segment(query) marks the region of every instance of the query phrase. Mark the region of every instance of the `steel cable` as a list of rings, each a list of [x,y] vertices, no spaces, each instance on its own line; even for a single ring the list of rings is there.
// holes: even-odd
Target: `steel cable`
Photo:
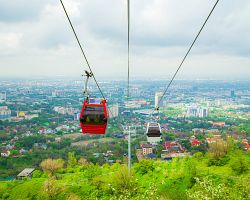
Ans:
[[[192,43],[185,55],[177,69],[169,83],[166,88],[163,94],[158,103],[159,104],[160,104],[167,92],[176,76],[186,59],[191,50],[198,38],[203,29],[207,22],[217,5],[219,1],[220,0],[217,0],[210,12],[202,26],[199,31]]]

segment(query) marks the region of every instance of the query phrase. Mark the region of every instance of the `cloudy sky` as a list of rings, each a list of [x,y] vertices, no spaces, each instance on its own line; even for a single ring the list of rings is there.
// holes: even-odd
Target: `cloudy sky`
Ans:
[[[79,76],[87,67],[67,21],[59,0],[0,0],[0,77],[55,76]],[[216,1],[214,0],[131,0],[131,76],[138,77],[164,78],[169,79],[173,74],[198,31]],[[180,78],[211,78],[215,79],[238,78],[250,78],[250,0],[221,0],[218,5],[177,77]],[[96,77],[101,78],[109,77],[126,78],[127,23],[126,8],[126,0],[63,0],[65,4]]]

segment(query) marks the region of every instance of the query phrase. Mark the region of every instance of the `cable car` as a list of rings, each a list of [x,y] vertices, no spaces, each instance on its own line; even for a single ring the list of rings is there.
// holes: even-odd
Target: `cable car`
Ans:
[[[147,125],[146,133],[147,137],[147,142],[151,144],[156,145],[160,142],[161,142],[161,131],[160,124],[156,122],[148,122]]]
[[[147,128],[146,133],[148,137],[161,137],[161,131],[160,124],[156,122],[148,122],[147,124]]]
[[[105,99],[87,98],[84,102],[81,113],[80,114],[80,124],[82,131],[83,134],[105,134],[107,126],[108,120],[107,104]]]

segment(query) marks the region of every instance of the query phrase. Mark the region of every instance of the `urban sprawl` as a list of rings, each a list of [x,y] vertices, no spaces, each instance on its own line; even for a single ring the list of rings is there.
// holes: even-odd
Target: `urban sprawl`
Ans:
[[[129,124],[133,128],[131,133],[132,143],[132,162],[136,162],[142,159],[159,159],[168,161],[175,157],[191,156],[197,152],[205,153],[210,143],[223,143],[230,139],[236,142],[243,151],[250,150],[250,81],[226,81],[204,80],[189,81],[179,80],[174,83],[166,95],[162,98],[163,92],[166,86],[166,81],[131,81],[130,96],[127,100],[126,81],[101,81],[100,85],[107,99],[109,110],[109,123],[106,135],[83,135],[80,130],[79,121],[80,113],[84,99],[83,94],[83,81],[79,80],[0,80],[0,150],[1,154],[0,163],[0,177],[14,177],[26,167],[38,168],[41,161],[47,158],[66,158],[69,152],[74,152],[76,156],[83,157],[90,162],[102,164],[127,163],[127,132],[123,131],[125,126]],[[149,143],[145,134],[147,122],[155,120],[160,123],[162,134],[161,141],[156,144]],[[89,88],[91,96],[102,97],[93,83]],[[160,107],[159,112],[154,111],[154,107]]]

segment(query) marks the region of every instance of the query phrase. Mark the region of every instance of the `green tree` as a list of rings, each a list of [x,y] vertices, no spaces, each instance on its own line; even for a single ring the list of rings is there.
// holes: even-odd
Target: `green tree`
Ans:
[[[72,168],[76,166],[77,164],[77,160],[75,156],[75,153],[73,152],[69,152],[68,155],[67,167]]]
[[[47,173],[50,176],[54,176],[55,172],[62,168],[63,168],[64,162],[62,159],[47,159],[43,161],[42,161],[40,165],[42,167],[43,171]]]
[[[176,135],[175,134],[170,132],[171,133],[166,133],[165,137],[167,141],[172,141],[176,140]]]
[[[11,150],[11,156],[17,156],[19,154],[18,150]]]
[[[250,163],[248,159],[243,156],[238,156],[240,157],[236,156],[238,157],[233,157],[230,162],[230,165],[233,170],[236,174],[240,175],[247,172],[249,169],[249,167]]]
[[[211,143],[209,146],[208,153],[207,155],[209,159],[209,165],[225,165],[227,162],[228,161],[225,156],[229,151],[229,144],[228,146],[227,142],[221,140],[219,141],[214,142],[216,143]]]

